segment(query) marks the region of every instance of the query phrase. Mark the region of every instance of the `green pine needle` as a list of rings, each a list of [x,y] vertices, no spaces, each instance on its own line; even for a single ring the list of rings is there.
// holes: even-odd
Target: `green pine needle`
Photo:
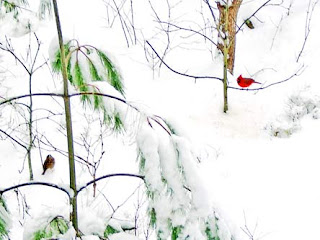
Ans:
[[[124,95],[124,88],[120,74],[118,72],[113,64],[110,60],[106,55],[106,54],[99,50],[97,50],[97,53],[100,58],[101,61],[106,69],[106,70],[108,74],[108,80],[111,85],[118,91],[123,95]]]
[[[73,77],[71,71],[71,61],[69,60],[67,67],[67,73],[68,79],[71,84],[75,84],[73,82]]]
[[[14,12],[14,18],[17,18],[19,14],[19,10],[20,11],[22,6],[28,6],[28,1],[24,0],[19,0],[14,2],[12,1],[1,1],[0,6],[3,2],[3,6],[5,9],[5,13]]]
[[[87,90],[86,84],[84,80],[84,78],[80,65],[78,61],[77,60],[74,66],[74,70],[73,74],[74,80],[74,85],[78,88],[79,88],[81,92],[83,92]]]
[[[16,10],[17,7],[15,3],[11,3],[11,2],[4,1],[3,4],[4,8],[6,9],[6,13],[8,13]]]
[[[60,48],[59,48],[56,53],[55,56],[55,60],[51,63],[52,65],[53,71],[57,73],[61,72],[62,70],[62,62]],[[69,56],[68,55],[70,51],[70,45],[71,44],[68,43],[64,44],[65,56]],[[69,60],[67,68],[69,67],[70,61],[71,60]]]
[[[105,76],[107,73],[107,81],[118,91],[124,96],[124,89],[120,73],[117,70],[111,61],[106,54],[99,50],[95,49],[104,68],[101,74],[100,70],[88,56],[91,52],[91,48],[87,50],[87,55],[86,55],[89,72],[89,80],[87,75],[84,74],[85,72],[82,65],[78,59],[73,63],[71,64],[70,50],[70,46],[72,42],[67,43],[69,44],[65,44],[65,55],[68,56],[67,71],[68,79],[72,85],[76,87],[81,93],[92,91],[96,91],[95,87],[91,87],[88,83],[90,80],[95,81],[100,81],[104,80],[102,76]],[[104,115],[104,119],[107,124],[112,127],[115,132],[121,132],[124,128],[122,120],[119,113],[116,112],[114,113],[107,112],[105,108],[102,96],[98,95],[89,95],[83,94],[80,98],[85,107],[87,104],[92,106],[96,110],[102,110]],[[55,59],[52,63],[52,67],[55,72],[62,72],[62,65],[61,54],[58,50],[56,53]],[[78,54],[79,48],[75,48],[72,54]],[[83,51],[79,53],[85,54]]]
[[[105,230],[104,233],[104,237],[106,238],[110,235],[114,234],[115,233],[119,233],[119,231],[112,227],[113,226],[108,225]]]
[[[65,234],[68,230],[69,229],[68,222],[62,217],[58,217],[60,216],[56,217],[43,229],[41,229],[34,233],[33,238],[32,240],[37,240],[46,239],[50,238],[55,237],[61,234]]]
[[[93,81],[100,81],[102,80],[98,73],[98,71],[96,67],[92,62],[93,61],[88,60],[89,68],[91,77]]]
[[[153,207],[149,213],[150,215],[150,225],[154,228],[156,228],[156,220],[157,222],[156,212],[154,208]]]
[[[52,65],[53,71],[57,73],[60,72],[62,68],[61,57],[60,51],[57,51],[55,55],[55,61],[52,62]]]
[[[117,132],[121,132],[124,128],[123,123],[119,114],[120,113],[116,113],[114,116],[114,130]]]
[[[145,166],[146,160],[142,153],[143,152],[140,152],[140,156],[139,167],[139,172],[140,174],[144,174],[145,172]]]
[[[87,84],[85,81],[80,65],[78,61],[76,61],[74,66],[73,79],[74,80],[73,83],[80,91],[81,92],[87,92],[89,89]],[[81,101],[84,103],[90,103],[90,96],[88,95],[81,95]]]
[[[93,96],[94,100],[94,109],[97,110],[102,109],[104,108],[103,103],[103,97],[98,95],[95,95]]]
[[[85,94],[83,96],[82,94],[80,98],[82,102],[85,106],[86,103],[90,104],[91,102],[91,100],[89,96]]]
[[[0,208],[1,206],[4,207],[5,210],[8,211],[7,206],[4,200],[1,196],[0,194]]]
[[[50,225],[51,231],[55,233],[56,234],[65,234],[67,232],[69,228],[68,223],[63,217],[55,217],[50,223]]]
[[[124,126],[119,113],[118,112],[109,114],[105,108],[103,108],[104,112],[104,122],[109,126],[111,126],[116,133],[120,133],[124,130]]]
[[[0,240],[5,239],[4,236],[5,238],[8,234],[8,231],[7,231],[5,222],[0,217]]]
[[[82,73],[80,65],[78,61],[75,62],[74,71],[74,80],[75,80],[74,82],[75,86],[79,88],[81,91],[81,88],[85,85],[83,73]]]
[[[45,230],[38,230],[38,231],[34,233],[33,238],[32,240],[40,240],[46,238],[46,234]]]
[[[40,1],[39,11],[39,15],[40,19],[45,19],[46,16],[52,16],[52,6],[51,1],[43,0]]]
[[[5,239],[7,239],[4,237],[8,236],[7,224],[5,220],[1,218],[1,215],[0,217],[0,240]],[[0,195],[0,208],[3,208],[3,211],[7,212],[8,211],[4,200]]]
[[[214,236],[214,235],[210,227],[210,225],[207,221],[206,223],[206,227],[205,232],[208,240],[216,240],[216,237],[218,236]]]
[[[177,227],[173,227],[171,235],[171,240],[177,240],[179,236],[180,233],[182,232],[183,226],[175,226]]]

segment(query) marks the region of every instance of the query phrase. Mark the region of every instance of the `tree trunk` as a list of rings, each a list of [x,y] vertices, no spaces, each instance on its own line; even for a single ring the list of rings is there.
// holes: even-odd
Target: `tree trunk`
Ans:
[[[53,0],[53,4],[57,28],[61,56],[62,68],[63,83],[64,89],[64,99],[65,113],[66,123],[67,135],[68,149],[69,163],[70,183],[70,187],[74,193],[70,198],[70,202],[72,206],[72,210],[70,214],[70,219],[77,234],[79,236],[78,224],[77,209],[77,196],[76,179],[75,168],[74,153],[73,140],[72,121],[71,114],[70,99],[68,91],[68,84],[67,71],[65,57],[65,52],[62,33],[57,4],[56,0]]]
[[[233,74],[235,58],[236,33],[236,24],[238,11],[242,2],[242,0],[233,0],[231,5],[230,6],[226,5],[221,5],[218,1],[217,5],[219,10],[219,37],[226,46],[222,46],[222,44],[219,44],[218,47],[223,53],[224,51],[223,47],[227,47],[228,59],[227,68],[231,74]],[[223,41],[228,38],[228,41]]]
[[[218,45],[219,50],[223,53],[223,61],[224,65],[223,80],[223,84],[224,104],[223,111],[226,113],[228,110],[228,93],[227,91],[228,87],[227,70],[233,75],[235,57],[236,29],[236,23],[238,11],[243,0],[233,0],[231,5],[225,4],[227,5],[221,5],[219,1],[217,4],[219,11],[218,37],[220,41]]]
[[[223,80],[223,87],[224,105],[223,110],[225,114],[228,110],[228,80],[227,76],[228,64],[228,48],[226,46],[227,39],[225,39],[224,42],[223,54],[224,58],[224,63]]]

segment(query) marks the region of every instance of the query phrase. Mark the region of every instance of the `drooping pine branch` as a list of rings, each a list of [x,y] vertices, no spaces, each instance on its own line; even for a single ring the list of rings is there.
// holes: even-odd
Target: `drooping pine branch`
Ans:
[[[107,56],[106,54],[101,51],[97,49],[96,48],[97,53],[99,56],[101,61],[104,65],[106,70],[107,70],[108,77],[107,81],[108,80],[111,86],[112,86],[123,95],[124,95],[124,87],[122,82],[121,77],[119,73],[114,65],[111,61]]]

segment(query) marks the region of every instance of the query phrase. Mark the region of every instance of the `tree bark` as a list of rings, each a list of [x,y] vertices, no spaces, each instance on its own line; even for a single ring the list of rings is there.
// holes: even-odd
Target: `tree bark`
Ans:
[[[222,47],[222,43],[218,44],[218,48],[223,52],[225,47],[227,48],[228,59],[227,68],[231,74],[233,74],[235,58],[236,35],[236,25],[237,17],[240,6],[242,2],[242,0],[233,0],[231,5],[230,6],[226,5],[221,5],[218,1],[217,5],[219,10],[219,27],[218,31],[219,33],[219,37],[226,46],[223,46]],[[225,39],[228,39],[225,44]]]
[[[231,74],[233,74],[235,58],[236,29],[236,23],[238,11],[243,0],[233,0],[230,6],[227,4],[223,5],[222,6],[220,2],[216,3],[219,10],[218,36],[219,39],[218,48],[223,54],[224,71],[223,74],[223,90],[224,102],[223,111],[226,113],[228,110],[228,80],[227,75],[228,69]]]

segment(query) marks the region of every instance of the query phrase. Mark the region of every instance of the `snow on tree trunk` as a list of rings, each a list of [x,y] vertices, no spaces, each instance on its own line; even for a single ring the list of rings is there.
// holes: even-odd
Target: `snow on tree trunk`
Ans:
[[[231,6],[223,5],[219,2],[217,2],[217,6],[219,10],[219,30],[218,28],[219,34],[219,38],[223,40],[228,37],[228,41],[220,41],[218,45],[219,50],[223,51],[224,47],[226,47],[228,52],[228,59],[227,68],[231,74],[233,74],[235,58],[236,33],[236,24],[238,11],[241,5],[242,1],[243,0],[233,0]],[[227,46],[223,46],[225,45],[221,43],[223,42],[227,42]]]

